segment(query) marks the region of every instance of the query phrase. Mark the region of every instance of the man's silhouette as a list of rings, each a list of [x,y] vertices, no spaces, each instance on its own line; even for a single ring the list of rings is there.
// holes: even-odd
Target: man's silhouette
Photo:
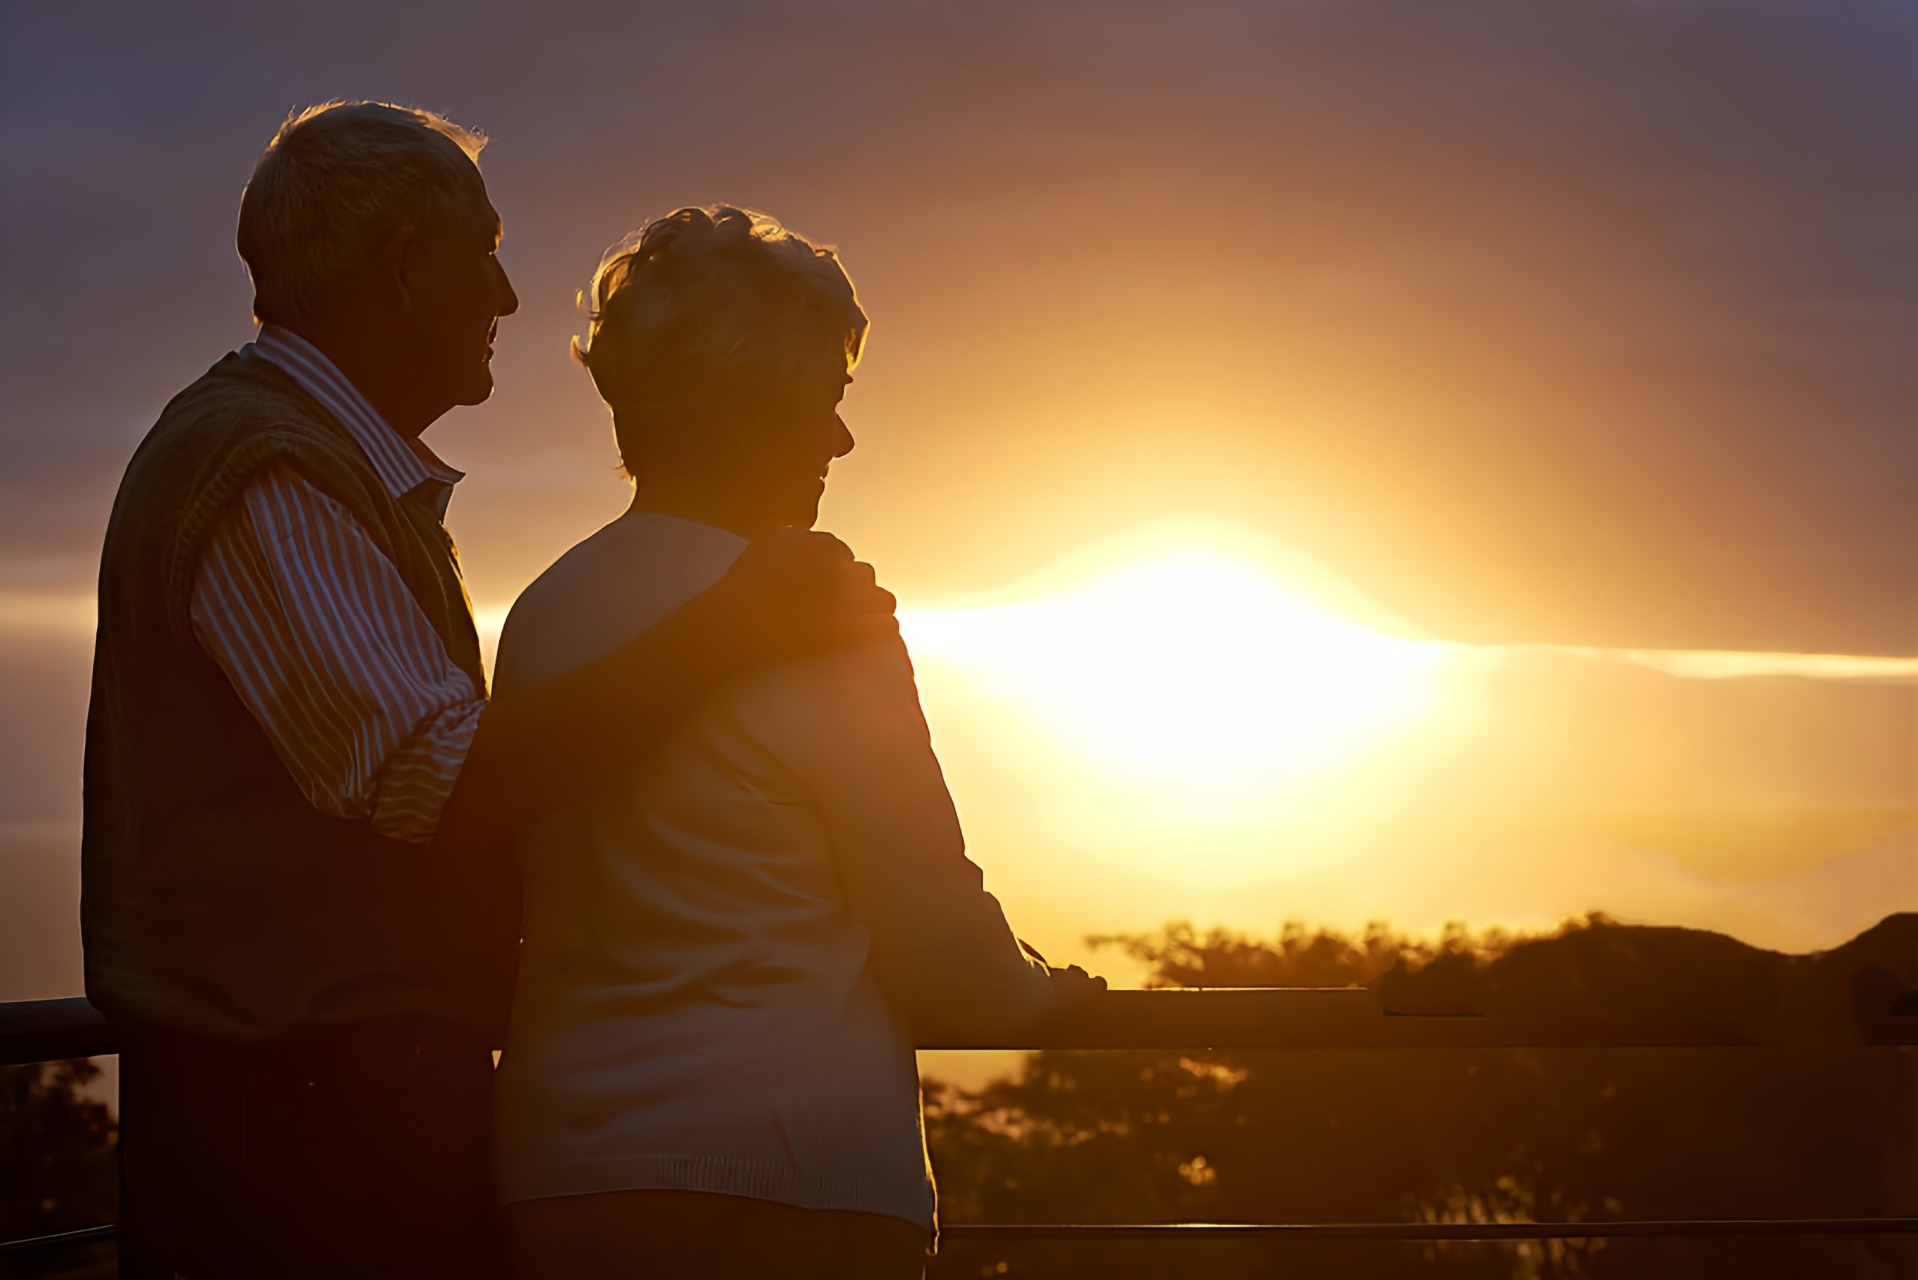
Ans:
[[[321,106],[292,116],[263,155],[242,199],[238,241],[255,286],[259,340],[222,360],[170,403],[129,464],[106,536],[87,748],[83,912],[89,996],[124,1033],[124,1266],[128,1275],[480,1275],[496,1267],[489,1151],[492,1057],[512,981],[518,928],[517,888],[501,832],[584,789],[653,742],[711,684],[749,660],[891,627],[890,599],[831,537],[789,532],[759,540],[725,579],[645,637],[508,708],[492,709],[455,547],[441,523],[459,478],[419,438],[447,410],[488,398],[493,336],[519,303],[496,254],[501,227],[474,161],[484,140],[432,114],[368,102]]]

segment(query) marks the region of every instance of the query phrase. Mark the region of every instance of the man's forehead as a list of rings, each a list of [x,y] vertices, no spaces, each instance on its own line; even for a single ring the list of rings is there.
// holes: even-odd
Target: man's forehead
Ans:
[[[463,189],[475,223],[483,226],[487,231],[497,234],[501,224],[500,215],[492,204],[484,178],[475,160],[452,144],[450,140],[441,140],[459,154],[463,172],[459,184]]]
[[[456,220],[461,229],[459,234],[475,234],[497,245],[503,234],[503,220],[488,198],[482,184],[472,192],[472,200],[466,213],[456,215]]]

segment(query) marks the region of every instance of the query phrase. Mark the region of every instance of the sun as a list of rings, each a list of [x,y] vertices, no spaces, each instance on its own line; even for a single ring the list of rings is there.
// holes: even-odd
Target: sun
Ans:
[[[964,669],[983,695],[1015,701],[1091,766],[1129,785],[1208,793],[1266,787],[1325,771],[1415,717],[1429,696],[1427,674],[1444,660],[1444,645],[1382,634],[1333,614],[1270,566],[1229,551],[1187,548],[1140,555],[1029,598],[962,608],[902,611],[900,624],[916,657]]]

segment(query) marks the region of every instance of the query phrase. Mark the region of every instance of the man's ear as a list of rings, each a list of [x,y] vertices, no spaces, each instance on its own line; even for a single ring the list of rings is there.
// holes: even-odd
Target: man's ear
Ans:
[[[412,294],[415,286],[421,242],[417,229],[410,225],[403,225],[391,234],[375,258],[381,290],[410,312],[413,306]]]

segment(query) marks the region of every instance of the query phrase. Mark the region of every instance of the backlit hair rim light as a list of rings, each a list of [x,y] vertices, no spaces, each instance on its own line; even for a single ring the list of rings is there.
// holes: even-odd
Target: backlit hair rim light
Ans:
[[[729,389],[792,375],[800,362],[817,358],[824,342],[843,352],[848,372],[858,362],[870,323],[833,248],[814,245],[766,214],[726,205],[683,208],[648,223],[608,251],[580,303],[590,321],[586,338],[573,340],[573,356],[589,370],[604,399],[619,408],[661,408]]]
[[[242,196],[236,244],[254,282],[256,317],[267,322],[296,318],[324,301],[335,281],[363,264],[393,232],[410,223],[426,231],[491,216],[476,162],[486,136],[429,111],[372,101],[334,101],[292,112],[263,152]]]

